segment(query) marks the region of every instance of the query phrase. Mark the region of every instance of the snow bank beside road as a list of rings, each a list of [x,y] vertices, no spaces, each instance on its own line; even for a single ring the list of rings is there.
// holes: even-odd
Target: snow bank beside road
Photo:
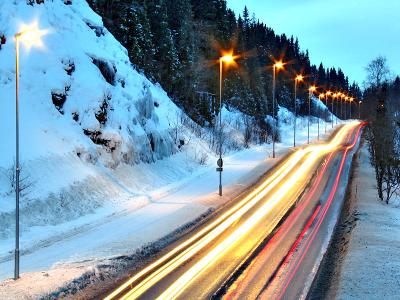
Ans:
[[[23,272],[20,280],[16,282],[6,281],[0,284],[0,297],[12,298],[21,296],[37,298],[38,296],[53,292],[69,282],[87,272],[98,274],[95,267],[99,264],[109,264],[108,258],[123,255],[130,255],[137,249],[168,234],[188,222],[193,220],[210,208],[215,208],[232,198],[256,180],[270,168],[276,160],[271,159],[271,145],[265,145],[247,149],[225,157],[225,167],[223,175],[224,194],[222,198],[217,195],[218,177],[213,160],[208,166],[204,166],[182,181],[174,182],[170,189],[152,190],[147,193],[151,200],[140,209],[129,210],[130,202],[116,207],[107,207],[69,224],[69,230],[65,225],[51,227],[52,231],[47,228],[40,228],[39,233],[43,235],[54,235],[53,239],[37,247],[30,252],[23,256],[22,265]],[[277,144],[277,155],[281,156],[290,151],[291,143],[291,126],[286,125],[289,131],[285,131],[284,135],[288,138],[289,143]],[[0,276],[4,278],[12,274],[13,261],[11,256],[7,261],[0,263]],[[175,160],[172,156],[170,164],[175,161],[175,165],[165,164],[170,169],[161,168],[167,172],[175,172],[180,169],[176,163],[184,160]],[[317,126],[313,124],[310,131],[312,140],[316,140]],[[299,137],[299,144],[305,144],[307,136],[303,132]],[[26,239],[25,249],[33,239]],[[65,275],[61,276],[59,271],[64,269]],[[10,240],[10,250],[14,241]],[[164,160],[154,164],[158,166]],[[41,282],[36,285],[31,282]],[[107,215],[114,211],[112,215]]]
[[[386,205],[380,201],[377,193],[374,170],[370,163],[367,145],[360,150],[359,161],[360,163],[353,180],[356,188],[356,215],[358,219],[351,235],[348,251],[342,266],[337,295],[337,299],[398,299],[399,295],[400,275],[400,208]]]

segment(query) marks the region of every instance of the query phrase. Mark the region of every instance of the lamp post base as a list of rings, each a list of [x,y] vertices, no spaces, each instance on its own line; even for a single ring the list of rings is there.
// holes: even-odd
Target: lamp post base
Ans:
[[[15,267],[14,276],[14,280],[16,280],[20,278],[19,273],[19,258],[20,256],[19,249],[15,249]]]

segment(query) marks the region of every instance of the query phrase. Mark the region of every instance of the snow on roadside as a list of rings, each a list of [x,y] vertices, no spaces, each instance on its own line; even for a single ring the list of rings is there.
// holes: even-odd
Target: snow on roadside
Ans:
[[[355,227],[352,231],[348,248],[341,270],[337,299],[398,299],[399,295],[400,277],[400,208],[383,204],[379,199],[377,192],[374,170],[370,163],[368,150],[365,145],[360,151],[359,160],[359,165],[354,178],[356,189],[356,214],[357,219]]]
[[[89,228],[85,226],[64,238],[44,244],[22,258],[22,277],[18,282],[6,281],[0,284],[0,297],[11,297],[22,296],[32,298],[51,293],[82,274],[93,271],[97,264],[101,264],[106,260],[115,256],[128,254],[148,243],[163,237],[187,222],[194,219],[211,208],[217,207],[233,197],[257,179],[271,167],[276,160],[271,159],[271,145],[263,145],[250,148],[225,157],[225,167],[223,175],[224,189],[224,195],[223,200],[218,196],[216,190],[218,179],[215,169],[214,161],[197,172],[195,176],[188,178],[181,186],[175,185],[171,193],[152,191],[154,200],[148,203],[141,208],[132,211],[124,210],[121,215],[117,213],[102,223],[95,223]],[[288,139],[289,143],[277,144],[277,155],[281,156],[290,151],[292,140]],[[0,270],[6,270],[2,277],[12,275],[12,260],[0,264]],[[313,123],[311,129],[312,141],[316,138],[317,125]],[[307,143],[304,133],[299,136],[299,144]],[[291,126],[287,125],[287,131],[283,132],[287,136],[291,135]],[[64,277],[59,281],[60,270],[64,271]],[[33,285],[32,281],[37,281],[38,285]],[[304,132],[304,126],[300,132]]]
[[[0,287],[0,298],[19,298],[23,295],[39,295],[50,278],[40,272],[51,269],[48,274],[55,273],[54,286],[49,285],[47,291],[85,272],[86,268],[96,266],[97,259],[130,253],[142,245],[160,238],[213,207],[224,202],[216,194],[215,152],[211,151],[207,138],[197,136],[193,129],[195,125],[184,116],[159,85],[154,85],[130,66],[126,51],[103,26],[101,18],[91,10],[85,0],[74,0],[70,6],[63,0],[46,1],[42,4],[27,5],[25,0],[0,2],[0,31],[8,36],[8,40],[0,51],[0,88],[2,99],[0,106],[0,169],[0,279],[12,277],[14,238],[14,195],[7,174],[13,163],[15,131],[15,116],[14,90],[15,86],[14,47],[12,36],[18,29],[21,20],[28,22],[38,19],[40,28],[50,28],[49,34],[44,37],[45,49],[21,50],[20,102],[21,106],[21,154],[24,177],[28,176],[33,185],[21,199],[21,220],[22,280],[15,283],[3,282]],[[231,195],[253,181],[270,167],[273,162],[264,158],[270,157],[271,145],[253,146],[243,151],[243,114],[224,108],[223,117],[227,124],[226,136],[229,141],[223,177],[227,195]],[[293,115],[281,107],[279,114],[282,143],[277,145],[278,154],[285,154],[292,143]],[[306,141],[306,118],[299,118],[299,144]],[[7,295],[28,281],[21,294]],[[316,137],[316,123],[311,127],[311,137]],[[60,270],[69,270],[62,279]]]

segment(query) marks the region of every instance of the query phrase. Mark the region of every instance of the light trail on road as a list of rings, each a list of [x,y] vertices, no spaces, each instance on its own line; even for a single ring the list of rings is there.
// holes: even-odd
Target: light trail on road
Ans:
[[[139,272],[104,299],[138,299],[159,285],[163,280],[168,283],[157,291],[157,299],[172,299],[179,298],[185,290],[196,283],[206,270],[216,266],[227,256],[234,254],[240,256],[246,253],[240,253],[242,242],[266,220],[271,217],[271,222],[264,224],[263,232],[271,234],[280,221],[295,203],[298,195],[307,183],[314,169],[318,167],[320,160],[327,154],[339,149],[348,135],[360,123],[352,122],[342,127],[332,140],[328,143],[309,146],[305,148],[300,148],[287,159],[266,179],[243,199],[239,199],[233,206],[199,230],[193,235],[184,240],[173,249]],[[244,250],[248,252],[252,249],[253,245],[249,245]],[[254,239],[254,246],[260,241]]]
[[[281,286],[279,290],[275,288],[275,292],[273,298],[278,300],[282,299],[282,298],[293,279],[303,260],[314,240],[324,220],[331,205],[337,190],[339,183],[340,178],[342,174],[342,170],[348,153],[355,145],[358,140],[359,133],[360,135],[361,125],[357,131],[356,136],[353,141],[353,143],[345,147],[344,153],[340,162],[339,169],[336,175],[335,179],[334,184],[329,194],[327,201],[324,205],[321,211],[321,215],[317,219],[316,225],[312,228],[306,239],[303,234],[297,239],[292,251],[290,251],[285,261],[286,262],[289,260],[296,249],[298,244],[303,243],[304,245],[299,249],[297,249],[298,253],[297,252],[298,257],[295,261],[290,267],[287,273],[289,274],[283,282],[283,286]],[[270,299],[270,297],[264,294],[260,295],[260,299]],[[309,225],[306,231],[308,230],[310,226]],[[313,220],[316,219],[314,215]],[[301,240],[305,239],[305,241]]]

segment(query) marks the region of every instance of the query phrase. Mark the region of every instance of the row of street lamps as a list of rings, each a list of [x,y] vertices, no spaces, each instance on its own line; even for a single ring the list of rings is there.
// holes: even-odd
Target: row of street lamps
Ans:
[[[20,188],[19,134],[19,47],[21,42],[29,49],[34,46],[41,47],[43,44],[41,38],[48,32],[45,30],[39,30],[37,21],[30,25],[22,25],[21,29],[18,33],[14,35],[15,40],[16,62],[16,164],[15,168],[16,176],[16,183],[15,187],[16,199],[16,214],[15,218],[16,222],[15,231],[16,229],[15,248],[15,262],[14,279],[19,279],[19,263],[20,259],[19,242],[19,210]],[[222,196],[222,173],[223,169],[222,150],[222,103],[223,73],[224,65],[236,65],[235,61],[239,56],[233,55],[233,51],[224,53],[219,59],[219,67],[220,71],[219,82],[219,96],[220,100],[219,107],[219,158],[217,162],[219,175],[219,195]],[[273,124],[272,128],[273,132],[272,137],[272,155],[275,159],[275,150],[276,128],[275,115],[276,97],[275,93],[276,85],[276,76],[278,71],[284,69],[285,62],[278,61],[273,64],[273,85],[272,89],[273,101]],[[294,131],[293,146],[296,146],[296,129],[297,107],[296,103],[298,84],[304,81],[304,76],[301,73],[294,78]],[[341,93],[333,93],[329,91],[319,95],[320,99],[325,98],[327,106],[328,97],[331,96],[334,98],[343,98],[351,104],[354,99]],[[308,106],[309,106],[308,127],[308,144],[309,142],[309,134],[311,107],[311,99],[317,88],[312,85],[309,89]],[[332,101],[332,114],[333,112],[333,99]],[[318,137],[319,135],[319,122],[318,124]],[[360,111],[361,100],[359,103],[359,109]],[[350,117],[351,115],[351,105],[350,107]],[[333,126],[333,117],[332,119],[332,128]]]
[[[233,56],[233,51],[224,53],[219,59],[220,71],[220,85],[219,94],[220,98],[219,109],[219,158],[217,162],[217,170],[219,173],[219,195],[222,196],[222,173],[223,169],[222,150],[222,95],[223,73],[223,66],[224,62],[228,66],[231,64],[236,64],[235,60],[240,56]],[[325,104],[328,109],[328,98],[331,97],[332,101],[332,106],[331,110],[332,116],[332,129],[334,124],[334,115],[336,119],[336,125],[338,120],[337,116],[339,112],[337,108],[336,116],[334,112],[334,99],[341,100],[341,116],[343,119],[343,103],[349,103],[350,111],[350,118],[352,118],[351,110],[351,106],[355,99],[352,97],[348,96],[341,92],[333,92],[328,90],[324,93],[319,94],[318,98],[323,102],[324,98],[326,102]],[[272,130],[272,157],[275,158],[276,123],[275,118],[276,94],[276,80],[277,72],[284,69],[285,63],[281,60],[274,62],[272,69],[273,73],[272,80],[272,123],[273,121]],[[294,115],[293,138],[293,146],[296,147],[296,133],[297,111],[297,92],[299,83],[304,82],[304,75],[299,74],[294,77]],[[308,88],[308,111],[307,134],[307,143],[310,144],[310,129],[311,107],[312,96],[317,92],[317,87],[313,85]],[[325,118],[325,132],[326,134],[327,122],[327,118]],[[359,100],[359,119],[360,117],[360,107],[362,102]],[[319,117],[318,119],[318,141],[319,139]],[[347,115],[347,111],[345,106],[345,119]]]

